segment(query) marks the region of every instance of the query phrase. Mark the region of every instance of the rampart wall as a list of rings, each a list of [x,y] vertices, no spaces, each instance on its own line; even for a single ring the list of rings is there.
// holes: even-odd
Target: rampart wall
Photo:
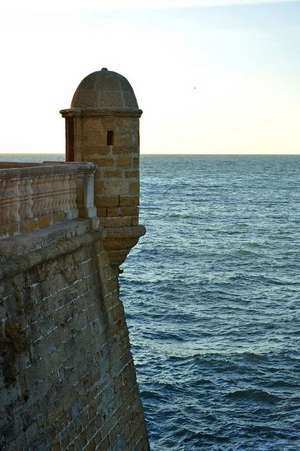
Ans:
[[[4,451],[33,450],[90,450],[141,451],[149,449],[142,405],[140,400],[123,307],[119,298],[118,267],[111,264],[108,251],[104,247],[105,232],[94,206],[94,179],[95,165],[88,163],[76,163],[33,165],[14,165],[7,163],[0,167],[0,314],[1,321],[0,342],[1,373],[0,378],[0,449]]]

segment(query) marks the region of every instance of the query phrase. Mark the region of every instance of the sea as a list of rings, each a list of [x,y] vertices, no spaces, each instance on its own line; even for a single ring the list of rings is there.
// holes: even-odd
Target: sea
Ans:
[[[127,258],[121,278],[121,296],[124,304],[152,451],[249,450],[254,451],[281,450],[300,451],[300,156],[152,156],[141,157],[141,223],[147,227],[147,233]],[[56,155],[38,155],[35,159],[63,158]]]

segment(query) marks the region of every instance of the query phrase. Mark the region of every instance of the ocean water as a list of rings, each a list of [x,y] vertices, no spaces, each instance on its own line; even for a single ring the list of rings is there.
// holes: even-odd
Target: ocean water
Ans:
[[[210,156],[144,156],[141,161],[142,177],[141,223],[146,225],[147,233],[128,257],[121,280],[121,295],[125,306],[136,367],[150,438],[152,451],[241,450],[300,450],[300,162],[300,157]],[[35,159],[59,158],[47,155]]]
[[[147,234],[129,256],[122,279],[122,297],[125,305],[139,382],[153,451],[240,450],[300,450],[300,174],[300,157],[148,157],[142,157],[142,197],[141,222],[147,226]]]

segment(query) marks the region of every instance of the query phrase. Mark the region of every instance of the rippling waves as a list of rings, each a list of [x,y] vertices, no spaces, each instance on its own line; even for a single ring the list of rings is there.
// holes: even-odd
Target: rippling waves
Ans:
[[[300,358],[299,349],[300,327],[299,313],[300,301],[300,157],[153,157],[147,156],[142,159],[142,221],[147,227],[147,234],[128,258],[122,278],[122,297],[126,308],[133,350],[153,451],[234,450],[300,450]]]

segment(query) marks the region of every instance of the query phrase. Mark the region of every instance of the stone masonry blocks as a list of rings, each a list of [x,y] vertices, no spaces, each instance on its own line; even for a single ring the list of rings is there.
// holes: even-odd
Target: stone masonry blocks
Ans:
[[[79,247],[70,253],[58,255],[56,259],[47,260],[50,251],[41,249],[41,263],[30,268],[26,271],[1,280],[0,287],[2,294],[2,312],[5,319],[5,339],[1,339],[1,354],[3,373],[1,377],[0,447],[2,451],[30,449],[57,450],[77,449],[134,451],[138,437],[145,449],[149,449],[141,405],[138,393],[123,307],[118,296],[118,282],[116,272],[112,270],[102,242],[99,238],[90,244]],[[135,434],[127,427],[130,421],[134,423]],[[51,246],[59,249],[60,243],[53,242]],[[131,420],[130,411],[137,412]],[[119,247],[117,241],[113,246]]]

